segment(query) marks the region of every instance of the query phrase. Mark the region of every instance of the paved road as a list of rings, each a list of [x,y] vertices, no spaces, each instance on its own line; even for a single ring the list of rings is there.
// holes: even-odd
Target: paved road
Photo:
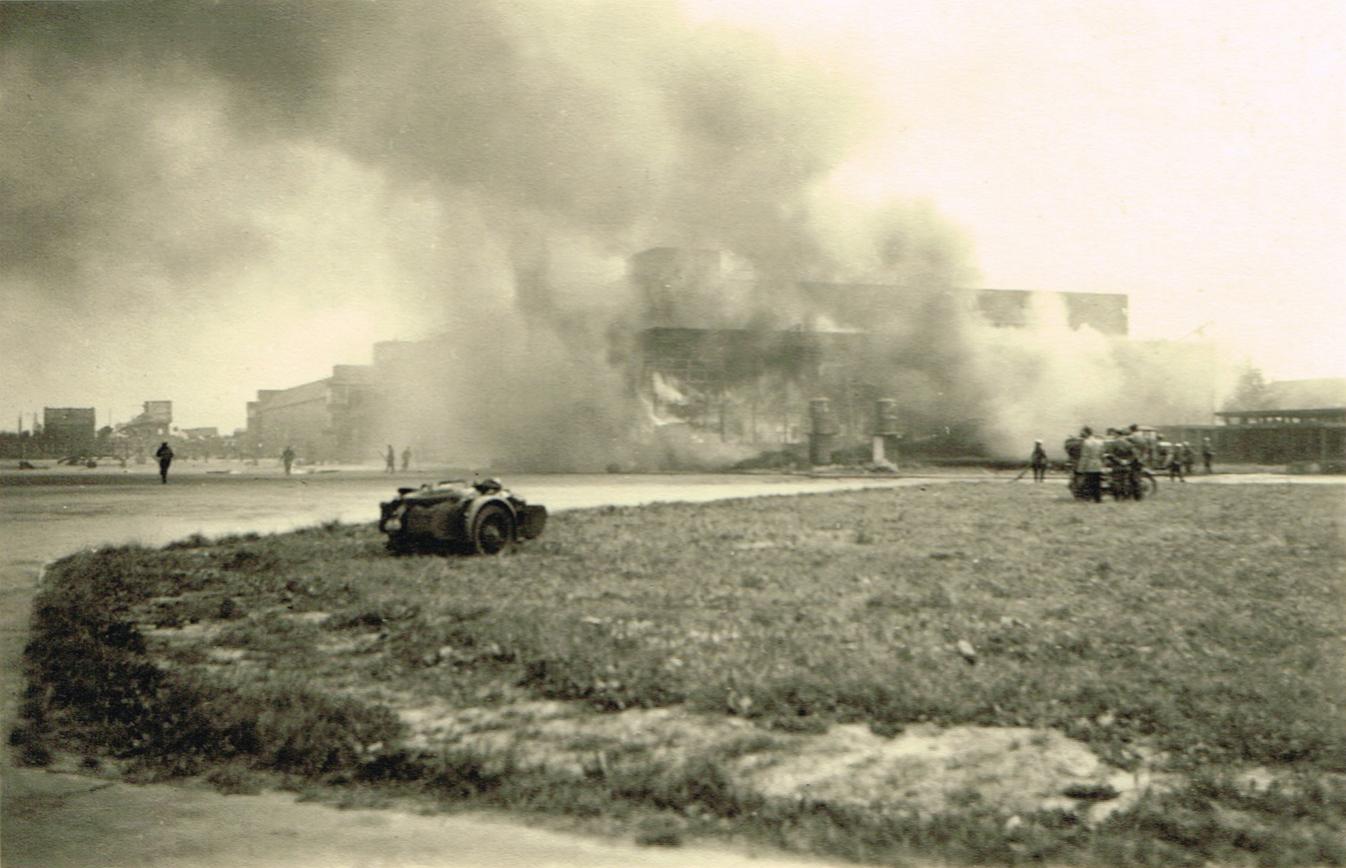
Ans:
[[[12,766],[0,756],[0,861],[5,866],[313,866],[451,865],[456,866],[667,866],[820,865],[772,854],[694,848],[650,849],[533,829],[504,818],[475,815],[423,816],[391,811],[338,811],[277,794],[225,797],[208,791],[176,786],[135,786]],[[198,532],[213,535],[244,531],[281,531],[329,520],[373,521],[379,500],[388,498],[397,484],[416,484],[445,474],[384,474],[355,470],[284,477],[275,471],[237,468],[230,474],[210,465],[176,469],[169,485],[161,485],[152,471],[107,469],[55,475],[46,470],[0,477],[0,719],[6,734],[14,718],[21,686],[18,667],[32,600],[43,563],[77,549],[105,543],[138,542],[157,545]],[[518,493],[553,510],[662,501],[691,501],[890,485],[923,484],[923,480],[841,479],[819,480],[787,476],[517,476],[506,480]]]

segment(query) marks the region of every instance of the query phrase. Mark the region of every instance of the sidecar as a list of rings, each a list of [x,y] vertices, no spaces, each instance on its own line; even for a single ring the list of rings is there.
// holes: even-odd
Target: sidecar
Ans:
[[[547,512],[544,506],[532,504],[505,488],[497,478],[478,481],[447,480],[414,488],[400,487],[396,498],[380,504],[379,530],[388,536],[387,547],[393,553],[408,553],[420,550],[456,551],[489,555],[503,554],[519,541],[537,538],[545,527]]]

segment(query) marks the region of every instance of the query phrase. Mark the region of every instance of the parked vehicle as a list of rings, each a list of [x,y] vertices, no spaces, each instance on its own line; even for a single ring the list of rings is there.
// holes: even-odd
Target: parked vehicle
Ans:
[[[471,483],[465,480],[447,480],[414,488],[401,487],[395,499],[380,504],[379,530],[388,535],[387,546],[392,553],[407,553],[419,550],[453,551],[491,555],[503,554],[519,541],[536,538],[544,530],[547,514],[545,507],[527,503],[525,499],[504,488],[500,480],[491,478]]]
[[[1101,489],[1104,496],[1111,496],[1116,500],[1132,499],[1137,500],[1156,496],[1158,492],[1158,479],[1141,462],[1139,467],[1130,467],[1130,461],[1122,462],[1110,452],[1105,452],[1104,461],[1108,468],[1101,476]],[[1079,457],[1079,437],[1066,438],[1065,444],[1070,474],[1067,481],[1070,492],[1076,499],[1084,499],[1080,484],[1080,474],[1074,471]]]

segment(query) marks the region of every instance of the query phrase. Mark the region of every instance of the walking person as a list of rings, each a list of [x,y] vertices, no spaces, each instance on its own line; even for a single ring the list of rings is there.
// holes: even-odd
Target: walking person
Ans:
[[[1203,438],[1202,451],[1203,466],[1206,474],[1212,474],[1212,464],[1214,452],[1211,442],[1209,438]]]
[[[1183,472],[1185,476],[1192,475],[1194,467],[1195,454],[1193,449],[1189,442],[1184,441],[1180,445],[1181,457],[1183,468]]]
[[[1104,440],[1094,434],[1090,426],[1084,426],[1080,432],[1080,454],[1076,469],[1080,483],[1079,489],[1081,499],[1100,503],[1102,499],[1102,475],[1104,471]]]
[[[290,477],[296,454],[292,447],[287,445],[283,451],[281,457],[284,468],[285,475]]]
[[[390,443],[387,447],[385,458],[385,472],[390,474],[395,472],[396,468],[396,455],[393,447]]]
[[[159,464],[159,470],[161,478],[161,484],[166,484],[168,475],[169,469],[174,457],[174,452],[166,441],[161,443],[160,447],[156,450],[155,455]]]
[[[1047,455],[1043,446],[1043,441],[1039,439],[1035,441],[1033,450],[1030,457],[1030,462],[1033,472],[1033,478],[1036,483],[1040,483],[1044,481],[1048,464]]]
[[[409,446],[404,448],[401,454],[401,468],[404,472],[409,470],[412,452]]]

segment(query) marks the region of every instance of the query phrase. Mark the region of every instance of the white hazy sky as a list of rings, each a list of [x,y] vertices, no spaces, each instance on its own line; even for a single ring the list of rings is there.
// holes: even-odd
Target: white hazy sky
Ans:
[[[887,193],[924,198],[968,234],[985,287],[1129,293],[1134,336],[1180,338],[1203,326],[1274,378],[1346,376],[1346,304],[1346,4],[1336,0],[1293,0],[1286,2],[1131,0],[1124,2],[954,2],[950,0],[685,0],[696,16],[768,31],[793,50],[815,54],[870,83],[885,112],[869,148],[844,168],[835,182],[852,197],[873,199]]]

